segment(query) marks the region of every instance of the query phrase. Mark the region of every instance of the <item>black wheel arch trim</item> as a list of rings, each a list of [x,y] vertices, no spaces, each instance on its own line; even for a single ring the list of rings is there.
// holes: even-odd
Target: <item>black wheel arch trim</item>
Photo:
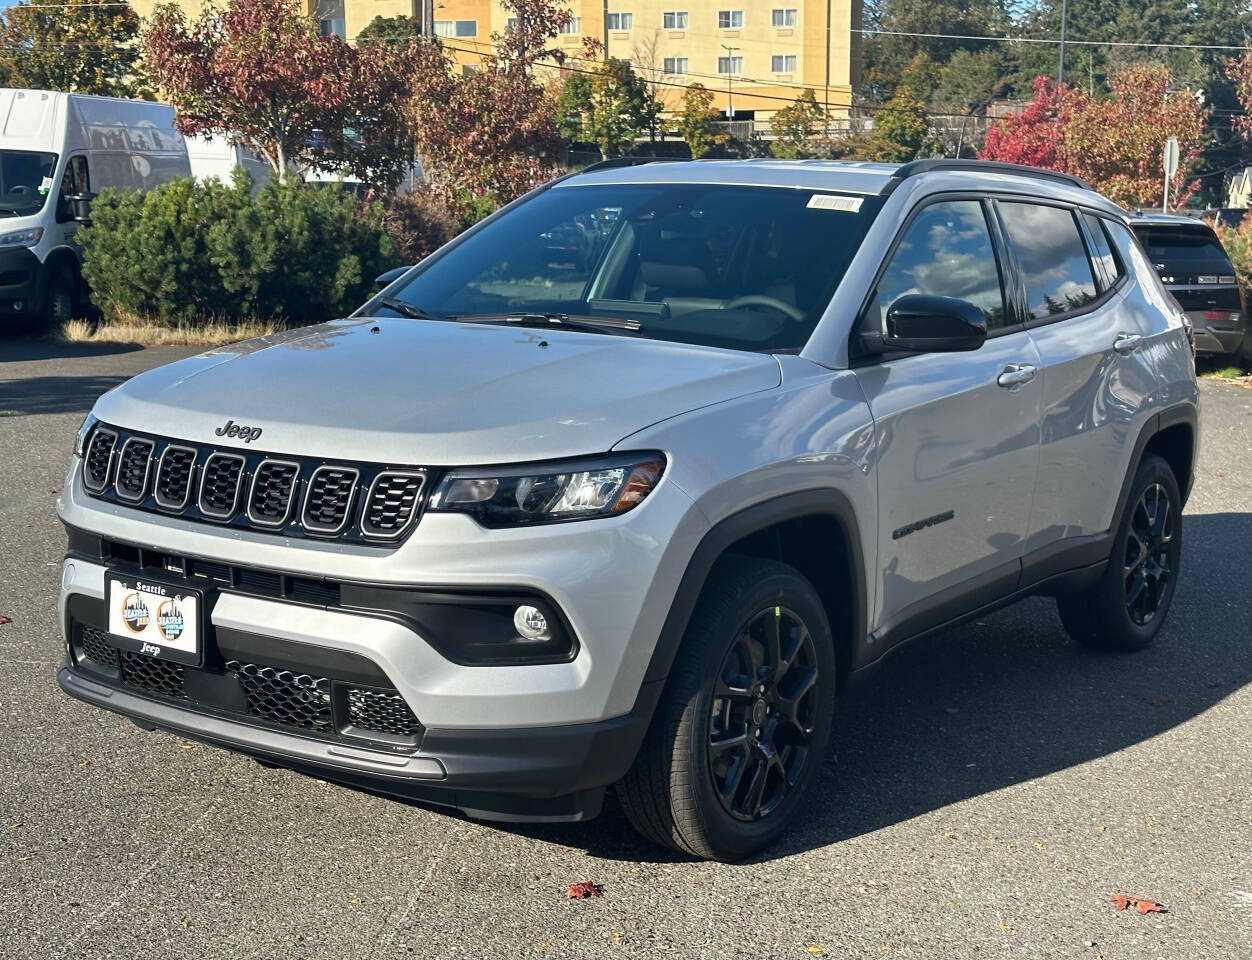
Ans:
[[[674,661],[699,597],[717,560],[734,544],[751,535],[786,521],[814,515],[828,516],[838,523],[847,555],[851,582],[848,600],[852,616],[851,636],[854,648],[866,638],[868,596],[860,534],[852,504],[845,495],[835,489],[816,489],[788,494],[752,505],[717,522],[704,536],[696,548],[681,579],[655,647],[644,680],[644,684],[666,679]],[[855,662],[857,650],[851,650]]]
[[[1115,511],[1110,522],[1109,531],[1114,529],[1125,508],[1135,476],[1149,442],[1158,434],[1168,429],[1181,424],[1189,426],[1191,434],[1190,476],[1177,478],[1182,502],[1185,507],[1193,482],[1199,428],[1198,409],[1194,403],[1184,402],[1172,405],[1150,416],[1141,428],[1120,489]]]

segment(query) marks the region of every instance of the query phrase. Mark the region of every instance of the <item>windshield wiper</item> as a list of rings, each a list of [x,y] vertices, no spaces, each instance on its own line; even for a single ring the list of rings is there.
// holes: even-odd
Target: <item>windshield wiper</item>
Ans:
[[[400,299],[388,296],[379,300],[380,305],[389,308],[407,318],[414,319],[441,321],[448,318],[437,315]]]
[[[560,313],[522,312],[518,313],[448,315],[447,319],[460,322],[477,323],[498,323],[521,326],[538,327],[564,327],[597,331],[611,330],[638,332],[643,329],[639,321],[625,318],[576,315]]]

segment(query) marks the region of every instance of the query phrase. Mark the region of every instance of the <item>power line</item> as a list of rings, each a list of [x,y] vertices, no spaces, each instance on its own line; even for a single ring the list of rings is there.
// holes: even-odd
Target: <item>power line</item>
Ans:
[[[899,31],[865,28],[852,28],[850,32],[865,35],[877,35],[932,39],[942,39],[988,42],[1050,44],[1061,44],[1061,39],[1047,38],[1000,36],[987,36]],[[1068,45],[1123,47],[1157,49],[1213,50],[1246,52],[1252,49],[1246,45],[1223,45],[1176,43],[1158,43],[1102,40],[1072,40],[1067,37],[1063,42]]]

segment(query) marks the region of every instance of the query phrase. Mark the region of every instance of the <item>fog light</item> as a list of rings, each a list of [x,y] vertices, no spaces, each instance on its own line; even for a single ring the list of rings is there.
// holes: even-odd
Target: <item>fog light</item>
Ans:
[[[533,605],[521,605],[516,608],[513,619],[514,626],[520,636],[526,639],[539,641],[551,639],[549,624],[547,619],[543,612]]]

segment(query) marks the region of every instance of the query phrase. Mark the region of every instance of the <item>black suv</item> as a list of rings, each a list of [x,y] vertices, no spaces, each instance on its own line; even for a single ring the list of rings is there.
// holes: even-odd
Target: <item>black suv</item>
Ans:
[[[1131,224],[1166,287],[1184,309],[1194,328],[1194,341],[1197,354],[1234,356],[1245,361],[1252,360],[1252,342],[1246,342],[1246,308],[1233,266],[1213,229],[1204,223],[1186,216],[1162,214],[1140,214],[1132,217]]]

